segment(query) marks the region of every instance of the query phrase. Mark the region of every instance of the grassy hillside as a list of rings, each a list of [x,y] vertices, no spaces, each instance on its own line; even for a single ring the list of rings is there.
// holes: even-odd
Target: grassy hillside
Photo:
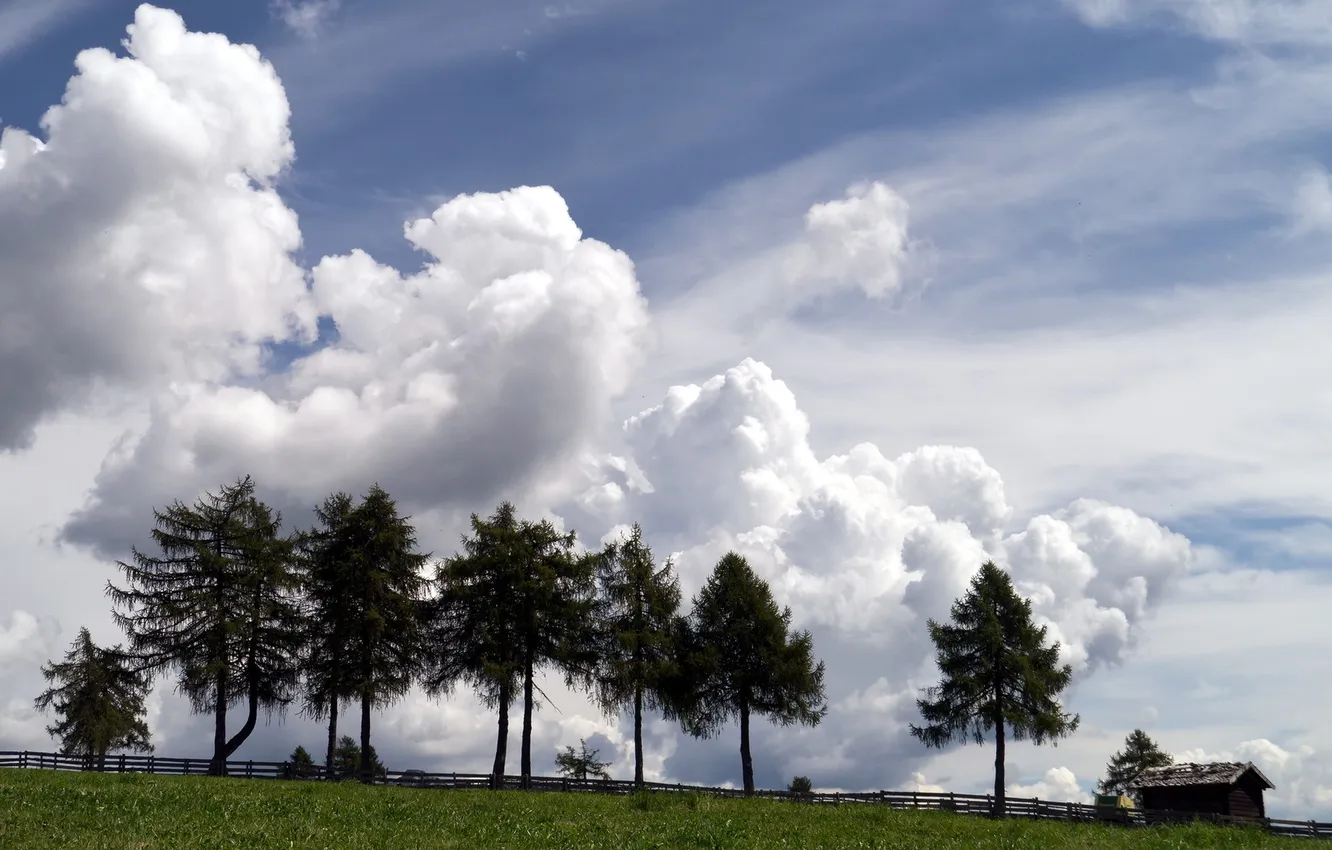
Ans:
[[[326,784],[185,777],[118,776],[27,770],[0,770],[0,846],[9,850],[24,848],[402,848],[746,848],[1002,848],[1009,850],[1204,848],[1290,847],[1292,839],[1270,837],[1256,831],[1197,826],[1131,830],[1100,826],[1009,821],[997,824],[982,818],[935,813],[893,811],[876,805],[819,807],[761,800],[725,800],[664,795],[632,799],[594,795],[441,791]]]

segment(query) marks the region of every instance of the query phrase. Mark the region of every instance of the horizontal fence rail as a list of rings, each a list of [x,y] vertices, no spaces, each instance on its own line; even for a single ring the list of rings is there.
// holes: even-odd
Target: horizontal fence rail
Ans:
[[[729,798],[750,796],[786,800],[799,804],[845,805],[864,804],[886,805],[898,809],[932,810],[975,815],[992,815],[992,796],[937,792],[881,791],[859,792],[793,792],[782,790],[759,790],[750,795],[739,789],[652,782],[639,784],[626,780],[581,779],[530,776],[525,787],[521,776],[504,775],[502,789],[627,795],[637,792],[685,792]],[[1274,819],[1248,819],[1200,813],[1146,810],[1006,797],[1003,814],[1010,817],[1070,822],[1105,823],[1136,827],[1201,820],[1225,824],[1256,825],[1273,834],[1297,837],[1332,838],[1332,823]],[[209,775],[213,762],[206,758],[183,759],[113,753],[102,758],[24,751],[0,751],[0,767],[165,775]],[[494,785],[490,774],[441,773],[412,770],[384,770],[373,778],[373,784],[450,790],[489,789]],[[232,778],[302,780],[329,779],[325,765],[296,765],[289,762],[226,761],[224,774]],[[354,777],[342,775],[330,778],[345,779]]]

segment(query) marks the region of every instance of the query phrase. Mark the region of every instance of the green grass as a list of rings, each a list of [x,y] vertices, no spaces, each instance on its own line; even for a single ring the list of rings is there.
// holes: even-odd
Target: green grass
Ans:
[[[380,850],[419,848],[804,848],[991,848],[1044,850],[1290,847],[1291,839],[1272,837],[1255,830],[1198,825],[1131,830],[1106,826],[1015,821],[995,822],[972,816],[900,811],[872,805],[810,806],[767,800],[725,800],[685,794],[624,798],[585,794],[458,791],[191,777],[124,776],[0,769],[0,848],[374,848]]]

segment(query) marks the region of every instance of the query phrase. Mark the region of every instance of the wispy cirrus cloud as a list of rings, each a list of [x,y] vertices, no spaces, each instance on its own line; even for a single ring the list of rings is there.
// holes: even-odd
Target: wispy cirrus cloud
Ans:
[[[89,0],[9,0],[9,2],[0,2],[0,62],[32,44],[55,28],[71,14],[91,4]]]
[[[292,32],[305,39],[312,39],[318,37],[328,21],[340,9],[340,0],[273,0],[270,7],[273,12]]]

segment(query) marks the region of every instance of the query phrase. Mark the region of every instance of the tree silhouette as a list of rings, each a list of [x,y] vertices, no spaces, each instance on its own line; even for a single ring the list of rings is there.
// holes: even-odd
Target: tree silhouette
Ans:
[[[506,501],[485,521],[473,513],[470,519],[471,534],[462,537],[462,551],[437,564],[435,579],[437,596],[427,604],[428,633],[422,682],[427,693],[433,696],[448,695],[460,681],[471,686],[486,707],[498,711],[497,741],[492,771],[492,787],[502,787],[507,751],[509,710],[521,681],[521,659],[517,642],[516,592],[522,577],[523,542],[514,506]]]
[[[539,667],[552,666],[564,674],[566,686],[593,686],[599,657],[597,642],[595,570],[596,557],[576,553],[576,534],[560,532],[547,519],[537,523],[523,521],[519,529],[522,542],[522,578],[516,595],[517,635],[522,659],[523,703],[520,762],[522,788],[530,787],[532,772],[532,716],[535,709],[535,672]]]
[[[339,780],[360,777],[363,782],[367,776],[381,778],[386,775],[386,770],[372,747],[364,751],[351,736],[344,735],[340,739],[335,750],[335,762],[332,777]]]
[[[643,543],[641,527],[635,523],[628,535],[606,546],[598,563],[599,609],[597,620],[601,627],[601,667],[597,683],[597,700],[609,714],[630,707],[634,720],[634,782],[644,782],[642,728],[644,708],[667,709],[667,718],[676,719],[669,703],[668,682],[674,670],[676,626],[681,594],[670,560],[658,569],[650,548]]]
[[[580,748],[577,753],[572,746],[567,746],[563,752],[557,753],[556,760],[558,772],[562,775],[573,779],[586,780],[590,775],[599,779],[609,780],[610,776],[604,769],[613,762],[603,762],[598,759],[599,750],[588,750],[585,739],[580,739]]]
[[[523,713],[520,755],[523,787],[531,785],[531,719],[535,704],[535,672],[544,665],[555,666],[565,674],[567,683],[593,684],[597,658],[595,611],[594,558],[576,553],[574,533],[559,532],[551,523],[519,520],[513,505],[505,501],[487,521],[471,516],[471,535],[462,538],[463,551],[439,564],[436,575],[438,596],[430,606],[430,638],[423,684],[430,695],[448,694],[459,680],[471,684],[487,706],[498,709],[498,735],[491,782],[498,788],[502,783],[507,753],[508,715],[518,687],[522,687]]]
[[[415,552],[416,533],[408,518],[399,515],[395,501],[376,483],[349,517],[347,531],[350,543],[347,584],[353,591],[349,598],[352,629],[347,636],[346,653],[349,664],[348,692],[360,701],[361,715],[360,733],[361,777],[367,782],[372,776],[371,713],[374,708],[390,705],[408,691],[420,672],[422,641],[422,592],[427,581],[419,574],[429,556]]]
[[[316,525],[298,537],[298,547],[303,603],[305,650],[302,660],[303,680],[303,713],[313,719],[329,721],[324,764],[330,775],[334,772],[340,704],[353,696],[347,648],[356,625],[358,603],[351,519],[355,509],[352,497],[339,491],[329,496],[315,509]]]
[[[291,542],[279,537],[280,517],[255,498],[253,481],[248,477],[213,494],[205,494],[190,508],[177,500],[164,511],[154,511],[157,526],[151,536],[162,554],[156,558],[132,549],[133,563],[118,563],[128,585],[122,589],[108,582],[107,592],[114,606],[113,618],[129,637],[131,654],[143,671],[177,671],[177,688],[189,699],[194,712],[214,714],[214,747],[211,772],[225,773],[225,761],[253,731],[259,709],[281,711],[295,690],[301,639],[293,573],[290,568]],[[242,728],[229,739],[226,734],[226,709],[244,700],[248,713]]]
[[[109,649],[95,646],[86,627],[81,628],[62,662],[43,665],[41,672],[50,687],[35,699],[36,710],[43,712],[53,709],[59,719],[46,732],[61,740],[61,753],[82,756],[101,764],[109,751],[124,749],[151,752],[150,733],[144,718],[144,704],[149,686],[147,677],[133,669],[119,646]]]
[[[1031,604],[1016,592],[1009,576],[992,562],[986,562],[971,582],[968,592],[951,606],[951,625],[928,622],[929,634],[936,648],[942,684],[925,690],[917,706],[926,725],[910,727],[911,733],[929,747],[942,748],[953,741],[984,743],[986,733],[994,731],[996,744],[993,816],[1004,816],[1005,728],[1017,742],[1029,739],[1039,745],[1071,734],[1078,727],[1079,717],[1064,712],[1057,698],[1071,680],[1071,666],[1058,666],[1059,644],[1045,646],[1046,628],[1033,625]]]
[[[750,743],[750,717],[759,713],[782,725],[817,725],[826,713],[823,662],[815,663],[810,632],[789,633],[791,609],[778,609],[767,583],[756,575],[743,557],[731,551],[721,558],[707,582],[694,599],[693,610],[683,635],[683,665],[671,689],[671,701],[678,705],[683,730],[698,737],[712,737],[732,718],[739,719],[744,792],[755,791]]]
[[[1141,729],[1136,729],[1126,737],[1124,749],[1114,753],[1106,768],[1106,776],[1098,782],[1098,791],[1102,794],[1128,795],[1139,803],[1140,794],[1128,790],[1128,784],[1146,770],[1173,765],[1173,757],[1160,749],[1156,742]]]

